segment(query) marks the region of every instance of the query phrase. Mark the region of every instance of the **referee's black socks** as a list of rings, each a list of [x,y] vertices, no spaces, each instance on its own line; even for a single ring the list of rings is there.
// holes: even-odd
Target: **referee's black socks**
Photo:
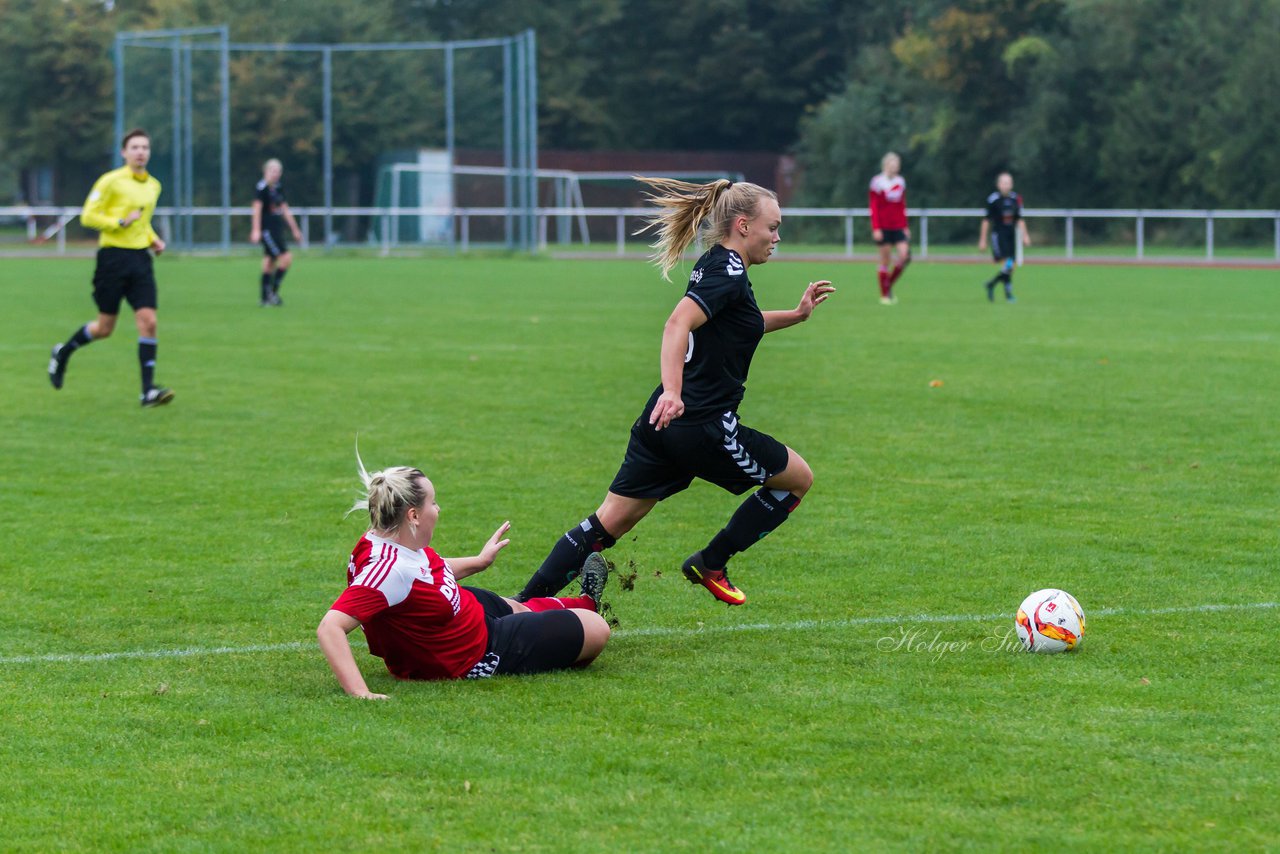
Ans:
[[[728,523],[701,552],[706,568],[710,570],[723,569],[731,557],[738,552],[744,551],[781,525],[799,504],[801,499],[788,491],[763,487],[746,499],[735,512]]]
[[[522,602],[532,598],[554,596],[579,574],[586,559],[591,553],[612,547],[617,542],[603,527],[596,515],[592,515],[564,534],[557,542],[542,564],[515,599]]]
[[[143,396],[154,386],[154,374],[157,351],[157,342],[155,338],[142,337],[138,338],[138,357],[140,365],[142,389]]]
[[[81,347],[91,343],[93,339],[88,330],[88,324],[85,324],[76,331],[62,346],[59,351],[57,359],[65,364],[73,352]]]
[[[273,281],[271,285],[271,294],[274,296],[278,295],[282,281],[287,271],[285,268],[278,268],[275,272]]]
[[[272,290],[273,273],[269,272],[264,272],[261,274],[260,295],[261,302],[265,303],[269,302]]]

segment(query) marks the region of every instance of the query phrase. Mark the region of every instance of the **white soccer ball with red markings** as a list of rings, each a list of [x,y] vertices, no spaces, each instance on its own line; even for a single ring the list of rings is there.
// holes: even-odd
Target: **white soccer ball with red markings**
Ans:
[[[1077,600],[1067,592],[1059,589],[1043,589],[1030,594],[1020,605],[1015,618],[1016,631],[1024,649],[1038,653],[1055,653],[1073,650],[1082,643],[1086,626],[1086,618]]]

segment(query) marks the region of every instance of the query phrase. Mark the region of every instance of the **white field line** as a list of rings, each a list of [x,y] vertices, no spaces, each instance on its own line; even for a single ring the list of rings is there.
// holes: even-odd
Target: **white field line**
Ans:
[[[616,630],[613,635],[618,638],[645,637],[671,637],[763,631],[800,631],[818,629],[837,629],[876,625],[896,625],[980,622],[1011,619],[1011,614],[1003,612],[977,615],[945,615],[927,614],[855,617],[835,620],[806,620],[778,623],[749,623],[688,627],[656,627]],[[215,655],[250,654],[312,649],[317,646],[314,640],[238,646],[198,647],[92,653],[62,653],[0,657],[0,665],[12,665],[46,663],[86,663],[132,659],[160,659]],[[1148,616],[1226,612],[1280,608],[1280,601],[1231,604],[1208,604],[1148,609],[1118,607],[1091,610],[1087,616],[1091,618],[1112,616]]]

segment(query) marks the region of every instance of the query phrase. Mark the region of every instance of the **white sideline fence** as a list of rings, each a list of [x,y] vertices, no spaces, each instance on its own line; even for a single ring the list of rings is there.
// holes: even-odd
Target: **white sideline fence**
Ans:
[[[399,248],[420,246],[398,238],[401,217],[446,216],[454,221],[448,248],[463,252],[496,245],[472,239],[473,224],[476,219],[500,219],[511,214],[508,207],[311,207],[292,207],[302,233],[301,248],[311,247],[312,222],[342,217],[366,219],[378,225],[376,237],[365,241],[341,243],[334,238],[330,246],[375,247],[386,253]],[[1204,260],[1215,259],[1215,224],[1227,221],[1266,221],[1272,223],[1272,253],[1269,260],[1280,262],[1280,210],[1113,209],[1044,208],[1024,210],[1023,215],[1027,220],[1056,219],[1063,220],[1063,249],[1066,260],[1077,258],[1076,223],[1091,220],[1132,220],[1135,258],[1146,258],[1146,231],[1151,220],[1198,220],[1204,223]],[[537,207],[537,248],[547,251],[549,224],[556,224],[557,245],[581,248],[595,246],[589,223],[604,221],[613,255],[624,256],[639,248],[631,233],[639,219],[653,212],[648,207],[572,207]],[[80,207],[52,206],[0,206],[0,220],[25,220],[28,242],[54,239],[57,253],[67,252],[66,226],[79,218]],[[865,221],[862,230],[869,235],[869,216],[864,208],[787,208],[783,214],[791,219],[839,221],[843,230],[843,256],[855,257],[855,222]],[[928,258],[930,249],[930,221],[962,219],[974,222],[974,231],[985,211],[976,208],[912,208],[907,214],[918,223],[913,235],[917,257]],[[171,234],[170,225],[173,216],[243,218],[245,236],[251,214],[250,207],[161,207],[156,210],[156,227],[163,237]],[[43,229],[37,224],[40,218],[53,221]],[[196,249],[219,249],[216,245],[194,245]]]

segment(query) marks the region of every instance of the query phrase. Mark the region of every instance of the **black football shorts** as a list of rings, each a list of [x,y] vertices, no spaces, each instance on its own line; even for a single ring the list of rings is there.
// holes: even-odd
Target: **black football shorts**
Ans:
[[[93,299],[100,313],[117,316],[122,300],[126,300],[135,311],[144,308],[157,308],[157,289],[153,269],[153,260],[148,250],[113,247],[102,247],[98,250],[93,282]]]
[[[683,423],[678,418],[660,432],[648,423],[649,411],[648,407],[631,428],[629,443],[621,466],[610,487],[610,492],[627,497],[664,499],[686,489],[695,477],[712,483],[734,494],[741,494],[784,470],[788,461],[787,447],[771,436],[740,424],[736,412],[727,411],[714,420],[696,423]]]

